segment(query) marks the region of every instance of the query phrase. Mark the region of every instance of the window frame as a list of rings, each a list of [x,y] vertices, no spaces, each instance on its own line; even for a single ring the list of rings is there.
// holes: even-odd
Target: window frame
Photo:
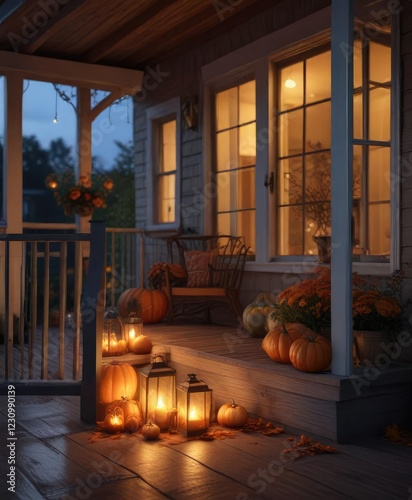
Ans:
[[[147,138],[146,161],[147,195],[148,224],[145,229],[152,232],[177,231],[180,227],[180,203],[181,194],[180,189],[181,167],[181,127],[180,98],[176,97],[146,109]],[[160,130],[161,124],[171,120],[176,120],[176,160],[175,183],[175,221],[168,223],[158,223],[156,220],[156,191],[158,168],[160,141],[161,135]]]
[[[331,42],[331,28],[330,24],[331,6],[315,12],[308,18],[301,19],[242,48],[202,67],[202,76],[204,96],[204,137],[203,158],[205,182],[213,182],[212,168],[213,162],[213,114],[214,92],[229,86],[239,84],[246,73],[253,74],[256,81],[256,92],[260,99],[256,104],[257,145],[266,147],[257,147],[256,156],[256,213],[257,227],[263,228],[262,234],[257,235],[256,260],[246,264],[246,270],[258,272],[301,273],[311,270],[317,263],[315,257],[286,256],[274,261],[271,256],[275,255],[277,228],[275,208],[276,204],[276,184],[272,196],[265,184],[266,175],[270,179],[271,173],[276,179],[276,108],[273,89],[276,76],[273,65],[298,54]],[[395,180],[399,179],[400,165],[399,159],[400,149],[400,123],[399,118],[400,106],[400,76],[394,69],[398,67],[400,58],[399,48],[400,44],[399,15],[392,15],[392,38],[391,149],[391,176],[393,184],[391,188],[391,249],[389,262],[353,262],[353,267],[356,271],[373,275],[389,273],[400,268],[400,183]],[[210,220],[214,217],[213,208],[209,203],[204,212],[204,228],[211,228]],[[261,96],[267,96],[265,101]]]

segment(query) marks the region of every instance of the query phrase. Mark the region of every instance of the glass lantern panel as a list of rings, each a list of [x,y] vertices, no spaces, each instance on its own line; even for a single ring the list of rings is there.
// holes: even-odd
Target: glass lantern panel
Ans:
[[[123,354],[128,351],[128,344],[124,336],[124,330],[122,320],[114,308],[108,308],[105,313],[104,317],[102,337],[102,352],[103,356],[115,356]]]
[[[180,390],[177,390],[177,426],[180,431],[187,432],[187,421],[186,417],[187,413],[187,407],[188,397],[187,393]]]
[[[205,430],[209,427],[210,412],[211,402],[211,395],[210,391],[207,392],[189,393],[189,403],[187,415],[187,429],[189,433],[198,431]]]

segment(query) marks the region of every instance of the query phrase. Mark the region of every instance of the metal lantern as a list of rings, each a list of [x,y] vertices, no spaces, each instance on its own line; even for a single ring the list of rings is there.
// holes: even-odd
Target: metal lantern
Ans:
[[[143,334],[143,320],[134,313],[130,313],[129,316],[123,319],[123,323],[125,339],[127,339],[128,345],[128,350],[131,351],[133,350],[133,343],[136,338]]]
[[[124,330],[122,321],[115,308],[108,308],[105,312],[104,317],[102,339],[102,352],[103,356],[113,356],[120,355],[128,351],[128,343],[124,335]]]
[[[200,435],[207,431],[209,427],[212,397],[212,391],[204,382],[197,379],[195,374],[188,374],[188,378],[182,383],[177,385],[177,410],[178,414],[177,421],[177,428],[178,432],[187,437],[196,436]]]
[[[174,425],[174,420],[176,413],[176,405],[175,401],[176,395],[176,371],[165,363],[162,356],[158,355],[154,355],[151,364],[139,370],[138,374],[139,396],[144,421],[146,422],[150,419],[158,425],[162,431],[166,430],[170,427]]]

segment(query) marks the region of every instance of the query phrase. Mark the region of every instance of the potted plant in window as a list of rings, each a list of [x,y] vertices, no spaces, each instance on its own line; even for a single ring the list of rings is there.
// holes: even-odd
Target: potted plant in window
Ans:
[[[306,163],[304,181],[293,174],[289,174],[289,181],[291,189],[291,202],[299,206],[303,205],[307,225],[313,232],[313,238],[318,246],[318,250],[319,260],[324,263],[330,262],[331,224],[331,159],[329,150],[324,150],[321,142],[315,143],[308,142],[308,150],[313,150],[313,154],[306,155]]]
[[[304,182],[298,180],[295,175],[290,174],[289,179],[291,187],[291,200],[293,204],[303,205],[307,225],[313,232],[313,239],[316,243],[318,247],[318,254],[320,263],[330,263],[331,249],[331,157],[330,150],[324,148],[321,142],[314,143],[308,142],[307,149],[314,152],[306,156],[306,162]],[[360,176],[355,172],[353,180],[353,194],[354,198],[359,196],[360,186]]]

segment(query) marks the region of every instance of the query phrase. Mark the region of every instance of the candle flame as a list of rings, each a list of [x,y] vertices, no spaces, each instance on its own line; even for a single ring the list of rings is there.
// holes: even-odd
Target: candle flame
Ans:
[[[157,404],[157,408],[163,409],[161,408],[166,408],[165,402],[164,404],[162,397],[161,399],[161,396],[158,400]]]
[[[199,420],[200,418],[199,414],[198,413],[196,408],[192,408],[189,413],[189,420]]]

